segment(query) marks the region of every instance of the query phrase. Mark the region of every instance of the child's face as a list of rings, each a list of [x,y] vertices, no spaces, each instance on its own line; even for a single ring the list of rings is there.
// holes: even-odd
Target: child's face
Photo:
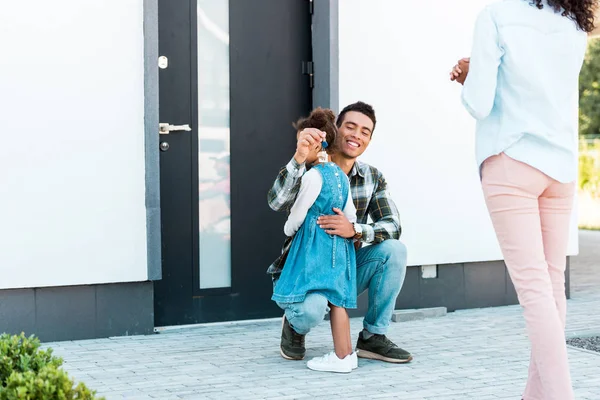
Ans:
[[[307,165],[311,165],[315,164],[318,160],[318,154],[321,149],[321,143],[319,143],[309,150],[309,152],[305,162]],[[297,139],[299,136],[300,132],[297,132]]]

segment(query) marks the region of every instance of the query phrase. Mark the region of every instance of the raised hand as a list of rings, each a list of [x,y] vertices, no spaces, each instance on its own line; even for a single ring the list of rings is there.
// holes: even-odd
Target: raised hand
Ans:
[[[451,81],[456,81],[461,84],[464,84],[468,74],[469,70],[470,62],[470,58],[464,58],[459,60],[457,64],[453,67],[450,73],[450,77]]]
[[[326,136],[326,133],[317,129],[313,128],[307,128],[302,130],[298,136],[296,152],[294,156],[295,160],[300,164],[304,163],[310,152],[310,150],[320,145],[323,140]]]

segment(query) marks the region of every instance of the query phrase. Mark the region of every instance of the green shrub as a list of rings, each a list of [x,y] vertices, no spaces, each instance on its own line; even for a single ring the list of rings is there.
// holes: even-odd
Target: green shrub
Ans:
[[[588,41],[588,48],[584,64],[581,71],[579,83],[579,101],[580,107],[579,109],[580,135],[584,136],[600,134],[600,39],[596,38]]]
[[[580,147],[579,168],[579,189],[589,193],[596,197],[600,197],[600,140],[596,140],[590,144],[583,140],[582,139]]]
[[[96,400],[95,392],[90,390],[81,382],[76,387],[73,381],[64,370],[60,369],[63,359],[52,356],[52,349],[40,350],[40,341],[33,336],[27,337],[22,333],[14,336],[6,334],[0,335],[0,400]]]
[[[3,333],[0,337],[0,381],[3,386],[10,375],[14,372],[21,372],[31,371],[35,373],[39,372],[42,367],[49,365],[60,367],[62,364],[62,359],[52,356],[52,348],[45,351],[39,350],[40,346],[39,340],[32,336],[28,338],[23,334],[12,336]]]
[[[53,365],[49,365],[41,368],[37,373],[30,370],[23,373],[13,372],[6,382],[6,386],[0,390],[0,400],[41,399],[72,400],[92,400],[96,399],[94,391],[90,391],[83,383],[80,383],[74,388],[74,381],[70,378],[64,370],[60,369]]]

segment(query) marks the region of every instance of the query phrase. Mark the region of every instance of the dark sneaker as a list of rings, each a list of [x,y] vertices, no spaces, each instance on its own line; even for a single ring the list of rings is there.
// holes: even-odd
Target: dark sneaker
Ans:
[[[284,315],[282,325],[282,332],[281,337],[280,352],[283,358],[290,360],[302,360],[305,356],[306,349],[305,348],[305,335],[302,335],[295,332],[287,320]]]
[[[360,332],[356,347],[358,353],[358,357],[363,358],[383,361],[393,363],[406,363],[411,361],[412,357],[410,353],[402,349],[395,344],[384,335],[373,334],[369,339],[363,339],[363,332]]]

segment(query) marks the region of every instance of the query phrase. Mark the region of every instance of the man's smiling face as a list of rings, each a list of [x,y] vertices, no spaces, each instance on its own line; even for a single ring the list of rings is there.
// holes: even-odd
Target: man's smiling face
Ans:
[[[344,115],[342,123],[338,130],[338,146],[339,152],[347,158],[354,159],[362,155],[369,145],[374,126],[373,121],[363,113],[355,111],[349,111]]]

